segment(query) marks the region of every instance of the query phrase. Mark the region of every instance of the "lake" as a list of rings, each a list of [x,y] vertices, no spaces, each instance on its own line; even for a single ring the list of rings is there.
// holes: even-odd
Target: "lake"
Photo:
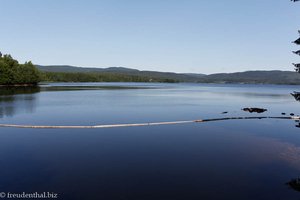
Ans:
[[[58,199],[152,200],[247,199],[300,199],[300,193],[286,184],[291,180],[300,177],[300,135],[299,122],[285,119],[252,119],[250,120],[233,120],[171,125],[101,129],[34,129],[0,128],[0,192],[20,193],[51,192],[58,194]],[[291,112],[296,115],[300,114],[300,104],[289,93],[300,90],[300,86],[196,84],[123,83],[54,83],[36,88],[0,88],[0,124],[61,125],[89,125],[155,122],[233,117],[276,116],[274,117],[289,116]],[[269,109],[263,113],[249,113],[241,110],[246,107],[258,107]]]

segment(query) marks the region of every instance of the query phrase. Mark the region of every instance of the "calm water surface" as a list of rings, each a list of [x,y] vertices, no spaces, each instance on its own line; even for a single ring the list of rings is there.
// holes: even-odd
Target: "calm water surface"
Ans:
[[[300,199],[300,193],[288,187],[286,183],[294,178],[300,177],[300,129],[296,127],[297,122],[290,120],[281,120],[259,119],[257,120],[241,120],[210,122],[209,123],[108,129],[88,129],[74,130],[0,128],[0,191],[13,193],[50,192],[58,193],[59,199],[98,199],[158,200],[190,199]],[[0,88],[0,124],[66,125],[87,125],[188,120],[219,117],[250,116],[281,116],[281,112],[300,114],[300,102],[296,102],[289,93],[298,90],[300,86],[185,84],[89,83],[85,84],[52,84],[30,89],[10,89]],[[245,107],[259,107],[268,108],[267,112],[260,114],[250,114],[240,110]],[[225,110],[229,114],[222,114]]]

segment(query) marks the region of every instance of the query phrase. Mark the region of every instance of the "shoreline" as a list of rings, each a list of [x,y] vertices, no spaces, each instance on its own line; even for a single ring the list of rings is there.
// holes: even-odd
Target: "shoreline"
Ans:
[[[42,82],[35,84],[16,84],[4,85],[0,85],[0,88],[7,87],[36,87],[44,85],[47,85],[52,83],[72,83],[76,84],[81,83],[151,83],[157,83],[176,84],[208,84],[225,85],[229,85],[233,84],[240,85],[275,85],[280,86],[284,85],[295,86],[300,86],[300,84],[279,83],[255,83],[237,82],[178,82],[174,83],[164,82],[121,82],[123,81],[117,82],[76,82],[67,81],[65,82],[64,81],[58,82],[54,82],[50,81],[52,82]]]
[[[0,89],[2,87],[35,87],[40,85],[38,84],[11,84],[9,85],[0,85]]]

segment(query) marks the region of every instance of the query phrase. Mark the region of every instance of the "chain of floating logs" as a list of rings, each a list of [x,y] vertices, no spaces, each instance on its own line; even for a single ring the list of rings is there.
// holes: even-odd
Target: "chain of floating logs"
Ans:
[[[201,119],[196,120],[180,121],[160,122],[139,123],[129,124],[118,124],[98,125],[84,126],[80,125],[70,126],[64,126],[38,125],[25,125],[5,124],[0,124],[0,127],[5,128],[5,127],[12,128],[21,128],[42,129],[93,129],[110,128],[131,127],[149,126],[168,125],[184,124],[193,123],[201,123],[217,121],[236,120],[258,119],[277,119],[296,120],[300,120],[300,116],[282,117],[258,116],[260,117],[227,117],[221,118]]]

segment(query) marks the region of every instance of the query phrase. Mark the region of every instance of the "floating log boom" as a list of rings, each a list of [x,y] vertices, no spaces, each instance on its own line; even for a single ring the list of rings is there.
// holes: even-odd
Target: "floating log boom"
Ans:
[[[5,124],[0,124],[0,128],[22,128],[41,129],[92,129],[111,128],[132,127],[151,126],[166,125],[170,125],[194,123],[201,123],[217,121],[236,120],[258,119],[277,119],[296,120],[300,120],[300,116],[282,117],[281,117],[259,116],[255,117],[230,117],[220,118],[202,119],[183,121],[158,122],[144,123],[124,124],[120,124],[98,125],[85,126],[77,125],[71,126],[41,125],[27,125]]]

